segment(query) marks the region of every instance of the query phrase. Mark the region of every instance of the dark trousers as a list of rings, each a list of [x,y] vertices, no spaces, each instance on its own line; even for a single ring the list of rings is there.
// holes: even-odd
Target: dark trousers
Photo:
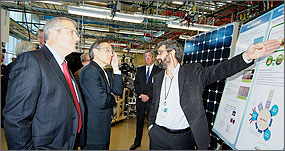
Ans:
[[[97,145],[93,144],[86,144],[83,149],[84,150],[109,150],[109,144],[111,143],[106,143],[108,144],[95,144]]]
[[[150,110],[150,106],[151,100],[147,101],[148,102],[143,102],[138,98],[137,97],[136,106],[136,116],[137,120],[136,125],[136,137],[134,143],[136,145],[141,145],[142,136],[143,132],[144,125],[144,121],[146,114],[145,116],[145,112],[147,112],[147,116]]]
[[[154,124],[150,131],[149,130],[150,144],[150,150],[194,150],[195,143],[191,130],[185,131],[187,132],[175,133],[171,133]]]

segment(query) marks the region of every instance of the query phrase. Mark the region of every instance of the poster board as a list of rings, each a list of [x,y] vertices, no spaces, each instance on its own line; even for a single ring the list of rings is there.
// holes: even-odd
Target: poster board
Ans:
[[[245,150],[280,150],[284,149],[284,5],[280,5],[274,9],[251,21],[241,26],[240,32],[234,55],[237,55],[245,51],[250,44],[255,44],[264,41],[274,39],[281,43],[276,52],[262,58],[258,59],[254,65],[239,73],[227,79],[226,83],[214,125],[212,130],[220,137],[231,147],[234,149]]]

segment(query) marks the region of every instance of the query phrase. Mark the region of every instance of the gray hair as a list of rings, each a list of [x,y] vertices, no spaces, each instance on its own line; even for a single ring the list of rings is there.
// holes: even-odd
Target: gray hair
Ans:
[[[39,29],[36,34],[36,37],[39,37],[41,32],[43,32],[43,29]]]
[[[149,50],[145,51],[143,54],[143,56],[144,58],[146,53],[151,53],[151,56],[153,56],[153,52]]]
[[[15,51],[16,55],[17,58],[20,54],[21,54],[25,52],[33,50],[31,49],[34,48],[38,47],[33,43],[28,41],[22,41],[20,42],[16,45]]]
[[[94,58],[94,53],[93,49],[99,47],[100,44],[103,43],[107,42],[108,44],[109,40],[104,38],[105,39],[99,39],[94,42],[90,48],[89,51],[90,60],[93,60]]]
[[[175,52],[175,56],[178,62],[181,62],[183,58],[184,50],[182,49],[182,45],[175,40],[169,40],[171,39],[163,41],[159,43],[158,44],[158,48],[162,46],[163,45],[165,45],[167,52],[172,52],[170,51],[175,50],[176,54]]]
[[[83,53],[80,57],[81,62],[89,61],[91,60],[87,59],[87,55],[89,58],[89,53]]]
[[[56,17],[46,22],[46,24],[45,24],[43,29],[44,35],[44,41],[47,41],[49,37],[47,36],[49,36],[49,32],[52,30],[60,29],[61,27],[60,25],[61,21],[65,21],[64,20],[72,22],[75,26],[75,27],[77,26],[75,21],[69,18],[63,17]]]

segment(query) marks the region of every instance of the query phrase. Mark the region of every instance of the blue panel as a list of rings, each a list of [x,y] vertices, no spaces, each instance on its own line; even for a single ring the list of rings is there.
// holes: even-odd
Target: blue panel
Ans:
[[[216,48],[221,48],[223,45],[224,39],[223,38],[219,38],[216,45]]]
[[[200,41],[198,42],[203,43],[205,40],[205,34],[201,34],[200,37]]]
[[[222,58],[229,58],[230,52],[230,48],[225,48],[223,51]]]
[[[208,59],[213,59],[214,57],[214,55],[215,51],[210,51],[208,54]]]
[[[233,34],[233,30],[234,26],[232,25],[226,27],[225,36],[228,37],[226,36],[231,36]]]
[[[202,61],[201,65],[204,67],[206,67],[206,61]]]
[[[208,53],[203,53],[202,55],[202,59],[205,60],[207,59],[208,55]]]
[[[208,41],[206,41],[204,45],[204,50],[208,50],[210,48],[209,44],[210,45]]]
[[[197,56],[195,52],[192,56],[192,61],[196,61],[197,60]]]
[[[285,4],[281,5],[274,10],[272,17],[272,19],[274,19],[280,16],[284,16],[284,5]]]
[[[190,42],[188,39],[185,43],[185,50],[184,54],[186,54],[184,59],[184,63],[200,63],[204,67],[208,67],[220,63],[221,61],[228,60],[230,53],[231,48],[234,24],[230,24],[221,28],[205,33],[199,34],[192,38]],[[215,118],[215,113],[217,113],[218,107],[222,96],[222,92],[224,88],[225,83],[222,79],[220,81],[206,86],[203,92],[203,104],[206,109],[206,114],[209,121],[209,125],[211,128]],[[211,130],[210,133],[212,136],[216,136]],[[216,144],[216,141],[213,142]],[[187,55],[186,50],[188,53]]]
[[[225,27],[224,27],[218,30],[218,37],[219,39],[224,37],[225,33]]]
[[[198,49],[200,53],[203,49],[204,45],[202,44],[201,44],[197,47],[200,47]]]
[[[262,37],[259,37],[255,39],[254,40],[253,44],[255,44],[259,43],[263,41],[264,36],[260,36]]]
[[[220,59],[221,58],[222,50],[221,49],[217,49],[215,53],[215,59]]]
[[[220,102],[222,95],[222,93],[218,93],[217,92],[216,98],[217,102]],[[220,91],[222,92],[224,90]],[[224,83],[223,85],[225,85]]]
[[[226,84],[222,82],[218,82],[218,88],[217,86],[218,91],[223,91],[225,85]]]
[[[197,60],[199,61],[200,60],[201,62],[202,57],[202,53],[198,53],[197,56]]]
[[[208,103],[207,104],[207,108],[209,111],[213,111],[214,109],[214,103],[210,102]]]
[[[212,40],[210,43],[210,49],[212,49],[216,48],[216,40]]]
[[[210,39],[211,32],[208,32],[207,34],[206,32],[205,41],[209,41]]]
[[[224,47],[230,47],[231,46],[232,38],[233,37],[226,37],[224,40]]]
[[[194,40],[195,42],[193,43],[198,44],[199,40],[199,36],[196,36]]]
[[[218,36],[218,30],[214,30],[213,32],[212,30],[211,39],[212,40],[216,40],[216,39]]]

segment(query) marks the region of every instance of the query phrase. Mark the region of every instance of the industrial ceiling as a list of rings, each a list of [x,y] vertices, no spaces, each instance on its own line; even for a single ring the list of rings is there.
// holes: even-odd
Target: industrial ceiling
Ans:
[[[1,2],[1,9],[12,11],[35,14],[42,20],[48,20],[53,17],[62,16],[68,17],[78,22],[78,29],[81,39],[78,45],[80,50],[88,49],[96,38],[107,38],[111,40],[113,46],[119,50],[125,50],[135,52],[142,50],[153,49],[157,43],[165,39],[177,39],[192,36],[204,31],[174,28],[169,26],[175,22],[185,27],[195,27],[200,28],[209,27],[213,28],[236,21],[243,23],[261,14],[265,11],[284,2],[282,1],[184,1],[108,1],[77,1],[7,1]],[[30,34],[30,40],[36,40],[35,35],[36,31],[28,31],[25,24],[33,24],[37,27],[42,24],[39,22],[22,22],[10,19],[10,34],[15,37],[27,40]],[[93,9],[108,13],[111,15],[104,18],[93,15],[89,16],[71,12],[72,8],[79,9],[90,9],[92,14]],[[130,18],[138,16],[144,16],[143,20],[139,23],[126,22],[121,19],[114,19],[120,15],[130,15]],[[123,19],[129,18],[125,16]]]

